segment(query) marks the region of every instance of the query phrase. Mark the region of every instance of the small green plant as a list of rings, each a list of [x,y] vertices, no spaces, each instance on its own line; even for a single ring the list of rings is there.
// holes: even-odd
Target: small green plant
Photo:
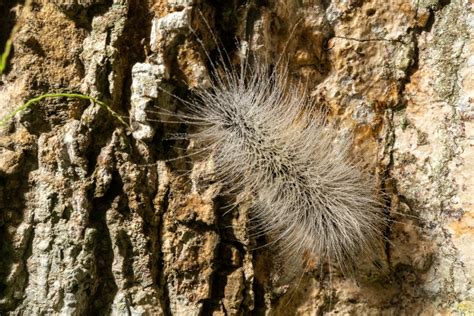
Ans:
[[[25,103],[10,113],[0,120],[0,127],[2,127],[17,114],[24,111],[34,104],[48,98],[62,98],[62,97],[78,99],[88,100],[96,104],[97,104],[105,109],[124,125],[129,127],[128,123],[126,123],[124,119],[116,112],[111,109],[105,102],[101,101],[90,96],[78,93],[47,93],[31,99],[30,99]]]
[[[1,54],[0,59],[0,75],[2,75],[6,67],[6,64],[9,56],[11,52],[12,45],[12,41],[13,35],[17,26],[15,25],[14,29],[12,32],[5,45],[4,52]]]
[[[24,111],[34,104],[43,100],[47,98],[59,98],[63,97],[88,100],[92,102],[97,104],[105,109],[110,113],[123,124],[128,127],[129,126],[123,119],[119,114],[114,111],[104,102],[87,95],[82,94],[78,93],[47,93],[28,100],[28,101],[4,117],[0,121],[0,127],[2,127],[8,123],[15,115]],[[10,56],[13,44],[13,37],[17,32],[19,28],[19,23],[17,22],[13,28],[8,39],[6,41],[3,53],[0,56],[0,76],[2,75],[6,67],[9,56]],[[30,9],[31,4],[31,0],[27,0],[25,4],[26,12]]]

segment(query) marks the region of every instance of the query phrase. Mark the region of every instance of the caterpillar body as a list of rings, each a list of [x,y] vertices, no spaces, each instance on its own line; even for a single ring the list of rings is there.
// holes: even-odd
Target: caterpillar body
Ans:
[[[333,126],[325,123],[321,110],[315,107],[302,84],[298,84],[288,79],[288,67],[281,60],[272,69],[267,63],[257,60],[251,63],[249,57],[245,57],[240,67],[229,66],[229,62],[220,51],[220,62],[212,63],[211,83],[209,89],[195,89],[195,99],[185,102],[188,108],[184,120],[191,123],[198,123],[200,130],[190,136],[199,148],[205,148],[214,161],[216,178],[228,188],[250,192],[253,197],[252,218],[257,234],[264,233],[272,237],[272,244],[277,244],[282,257],[292,261],[289,265],[299,265],[306,256],[317,257],[322,261],[335,262],[343,272],[351,271],[361,257],[373,257],[376,248],[382,244],[386,217],[378,197],[375,181],[350,155],[350,142],[348,138],[342,139]]]

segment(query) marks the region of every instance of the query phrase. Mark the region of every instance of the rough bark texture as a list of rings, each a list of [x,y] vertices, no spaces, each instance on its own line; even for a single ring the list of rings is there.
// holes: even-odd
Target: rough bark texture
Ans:
[[[0,314],[20,315],[64,314],[69,315],[238,315],[242,314],[305,315],[346,313],[359,315],[474,314],[474,40],[474,4],[468,0],[277,1],[137,0],[54,1],[36,2],[21,20],[22,4],[15,1],[0,3],[0,38],[2,46],[17,19],[21,27],[14,40],[14,52],[0,84],[0,115],[4,115],[32,97],[46,92],[79,91],[106,101],[115,111],[136,121],[131,132],[105,110],[82,100],[56,99],[41,103],[20,114],[0,131]],[[308,79],[310,92],[341,126],[341,132],[354,131],[354,154],[363,157],[379,175],[381,187],[390,197],[386,207],[394,220],[386,235],[388,241],[377,267],[362,264],[356,276],[346,279],[334,269],[315,269],[290,280],[281,275],[285,263],[276,259],[272,247],[257,248],[266,241],[250,238],[247,230],[250,205],[242,204],[230,212],[217,184],[202,181],[213,165],[187,158],[165,163],[165,159],[184,156],[187,143],[165,140],[170,133],[185,132],[185,126],[152,122],[155,107],[174,109],[181,106],[179,100],[161,91],[166,89],[183,98],[189,97],[189,88],[206,88],[209,65],[202,46],[213,56],[216,48],[213,32],[231,54],[235,38],[248,41],[253,51],[273,62],[282,51],[288,58],[292,75]]]

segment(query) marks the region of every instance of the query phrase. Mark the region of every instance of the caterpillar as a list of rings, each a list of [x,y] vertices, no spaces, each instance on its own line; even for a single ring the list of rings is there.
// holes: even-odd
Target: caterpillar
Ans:
[[[381,205],[374,178],[350,154],[350,137],[343,138],[334,127],[326,122],[322,111],[312,101],[304,85],[289,79],[287,63],[280,59],[273,67],[266,61],[247,55],[238,67],[233,66],[226,52],[219,51],[218,62],[212,62],[206,51],[207,58],[211,65],[210,88],[193,90],[195,97],[190,100],[183,100],[188,112],[181,117],[185,123],[199,125],[199,130],[190,135],[199,151],[214,162],[216,179],[233,192],[247,191],[253,197],[252,220],[256,233],[270,236],[272,244],[277,245],[281,256],[287,259],[288,265],[300,266],[306,257],[316,257],[323,261],[335,262],[343,272],[352,271],[360,258],[373,257],[376,249],[383,243],[383,232],[387,224],[386,216]]]

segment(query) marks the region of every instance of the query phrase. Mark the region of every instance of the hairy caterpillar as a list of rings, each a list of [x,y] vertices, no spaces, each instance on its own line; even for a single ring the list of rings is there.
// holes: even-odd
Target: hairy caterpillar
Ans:
[[[279,247],[282,257],[297,265],[307,256],[334,262],[344,271],[351,271],[360,257],[372,257],[375,249],[382,243],[386,218],[378,200],[375,180],[349,155],[350,145],[349,139],[340,139],[334,127],[325,123],[321,111],[315,107],[303,86],[288,79],[288,70],[286,64],[280,60],[273,68],[265,61],[246,57],[239,67],[233,67],[226,53],[219,50],[219,61],[215,64],[206,52],[212,71],[210,88],[194,90],[196,98],[184,102],[187,106],[187,114],[179,116],[186,123],[200,125],[200,130],[190,135],[200,152],[210,155],[214,163],[216,178],[230,190],[250,192],[253,197],[253,220],[257,233],[267,233]]]

